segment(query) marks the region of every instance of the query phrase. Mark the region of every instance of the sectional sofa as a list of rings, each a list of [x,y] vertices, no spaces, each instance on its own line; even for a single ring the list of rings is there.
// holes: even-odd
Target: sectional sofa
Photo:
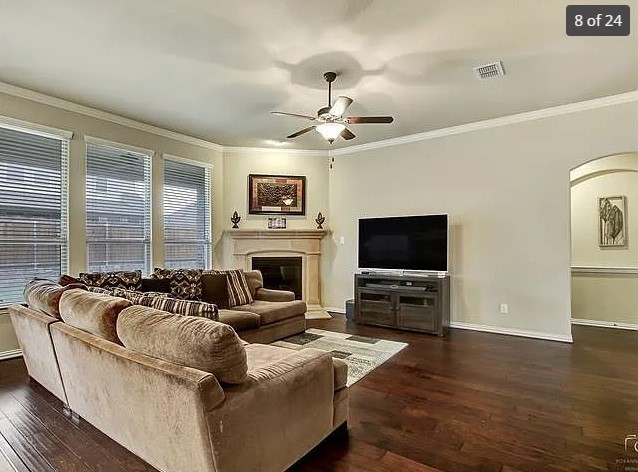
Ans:
[[[74,412],[162,472],[204,471],[209,472],[282,472],[348,420],[347,365],[324,351],[309,349],[299,351],[242,341],[228,324],[191,316],[181,316],[131,304],[128,300],[75,288],[57,289],[52,301],[43,304],[13,305],[9,310],[23,353],[29,375],[58,397]]]

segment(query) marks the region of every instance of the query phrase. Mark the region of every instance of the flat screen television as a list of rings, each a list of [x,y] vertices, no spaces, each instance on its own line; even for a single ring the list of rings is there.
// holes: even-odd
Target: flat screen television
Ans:
[[[358,266],[362,269],[382,269],[448,272],[448,214],[435,215],[373,218],[359,218],[359,241]]]

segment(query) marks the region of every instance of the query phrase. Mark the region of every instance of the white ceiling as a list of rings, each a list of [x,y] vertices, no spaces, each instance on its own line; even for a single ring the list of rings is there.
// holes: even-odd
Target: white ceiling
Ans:
[[[335,84],[335,95],[344,94],[355,99],[349,115],[394,114],[394,125],[350,125],[357,138],[346,144],[353,145],[631,91],[638,89],[637,0],[629,0],[633,17],[630,37],[568,37],[565,33],[565,6],[571,1],[555,0],[143,0],[0,0],[0,81],[20,86],[226,145],[267,147],[309,123],[300,119],[270,116],[270,109],[312,114],[328,100],[322,72],[335,69],[341,73]],[[502,59],[507,74],[501,78],[481,82],[475,78],[471,67]],[[314,131],[284,145],[291,148],[324,149],[330,146]],[[578,4],[618,3],[578,0]],[[346,145],[339,139],[334,147]]]

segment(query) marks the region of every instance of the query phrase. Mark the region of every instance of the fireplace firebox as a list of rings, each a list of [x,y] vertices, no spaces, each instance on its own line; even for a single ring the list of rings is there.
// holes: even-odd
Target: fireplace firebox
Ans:
[[[279,290],[287,290],[295,293],[295,299],[302,300],[302,257],[252,257],[252,269],[261,271],[263,278],[265,288]]]

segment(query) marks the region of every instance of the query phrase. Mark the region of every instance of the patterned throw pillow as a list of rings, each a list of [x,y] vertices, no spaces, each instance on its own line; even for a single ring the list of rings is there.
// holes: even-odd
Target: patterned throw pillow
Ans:
[[[92,292],[93,293],[99,293],[108,295],[112,295],[112,290],[105,289],[100,287],[87,286],[88,291]]]
[[[229,308],[232,308],[236,306],[249,304],[253,302],[253,298],[245,276],[244,271],[240,269],[232,270],[219,271],[211,270],[206,272],[211,273],[217,273],[226,275],[228,290],[228,300]]]
[[[178,299],[191,300],[200,300],[202,295],[202,285],[201,281],[202,269],[169,269],[155,268],[153,276],[159,279],[170,279],[171,296]]]
[[[100,272],[90,273],[79,273],[79,279],[88,286],[98,287],[106,289],[123,288],[123,289],[141,291],[141,273],[140,269],[135,271]]]

